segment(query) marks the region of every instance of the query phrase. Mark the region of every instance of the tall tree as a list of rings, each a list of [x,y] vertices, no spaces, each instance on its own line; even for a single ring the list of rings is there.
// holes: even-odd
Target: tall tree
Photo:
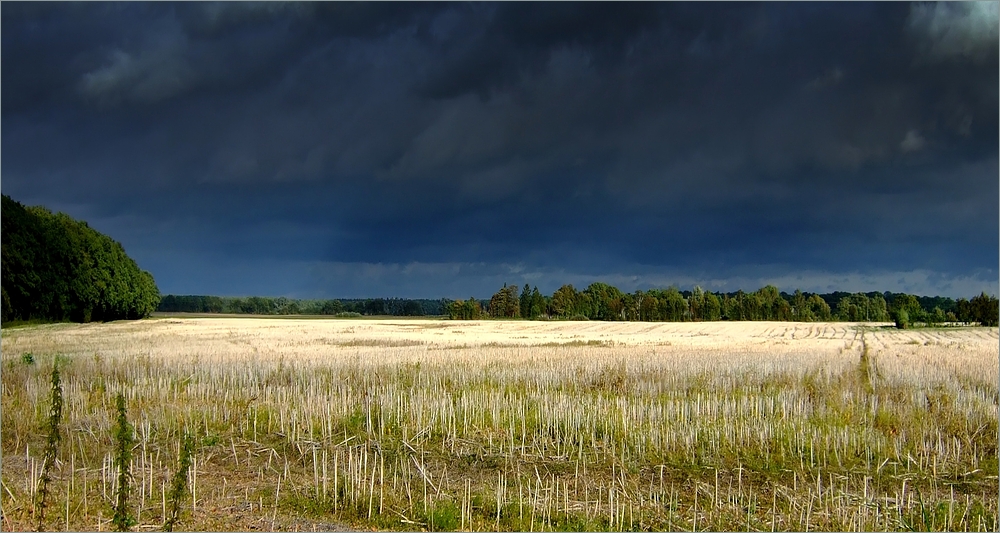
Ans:
[[[973,320],[979,322],[981,326],[994,327],[998,326],[998,314],[1000,314],[1000,307],[998,307],[998,298],[991,296],[987,296],[984,291],[980,295],[975,297],[970,300],[970,304]]]
[[[658,304],[658,300],[652,293],[646,293],[641,295],[641,299],[639,303],[639,319],[645,321],[653,321],[660,320]]]
[[[546,303],[545,299],[536,286],[534,286],[531,295],[531,299],[530,318],[534,319],[546,314]]]
[[[851,294],[841,298],[837,305],[836,315],[840,320],[851,321],[855,322],[864,320],[864,312],[867,299],[864,295]],[[860,303],[859,298],[864,298],[866,302]]]
[[[2,200],[2,271],[0,275],[2,299],[2,321],[35,319],[78,321],[132,319],[148,316],[159,304],[160,294],[151,275],[139,269],[135,262],[125,254],[121,244],[94,230],[85,222],[77,221],[62,213],[54,214],[42,207],[25,207],[4,194]]]
[[[617,299],[621,299],[623,295],[621,291],[617,288],[601,282],[593,282],[583,291],[588,297],[590,302],[588,318],[602,320],[620,320],[621,318],[617,312],[612,309],[612,302]]]
[[[793,320],[805,322],[812,321],[813,317],[806,305],[806,296],[799,290],[797,288],[791,299],[791,309]]]
[[[703,296],[703,300],[702,307],[704,320],[716,321],[721,319],[721,301],[716,294],[707,291]]]
[[[905,294],[895,294],[891,306],[891,310],[895,319],[900,311],[906,311],[910,322],[925,322],[926,318],[924,312],[917,299],[914,295]]]
[[[684,321],[689,311],[689,306],[687,301],[676,287],[670,287],[665,291],[661,291],[658,297],[658,301],[660,309],[660,315],[663,320],[672,321]]]
[[[570,284],[561,286],[553,295],[552,300],[552,306],[554,313],[558,316],[565,317],[569,316],[574,312],[576,304],[577,290]]]
[[[609,302],[609,310],[615,318],[613,320],[628,320],[626,313],[626,300],[630,296],[626,294],[622,294],[621,296],[616,297]]]
[[[868,316],[868,320],[875,322],[885,322],[890,320],[887,303],[883,296],[879,294],[875,294],[869,298],[869,308],[867,312]]]
[[[519,299],[520,316],[524,318],[529,318],[531,315],[531,303],[532,305],[530,286],[526,283],[522,289]]]
[[[503,288],[493,295],[489,304],[489,315],[495,318],[516,318],[520,316],[520,302],[518,296],[518,289],[516,285],[510,285],[504,284]]]
[[[774,285],[767,285],[755,292],[757,305],[755,320],[778,320],[778,313],[779,301],[782,300],[779,290]]]
[[[964,323],[968,323],[973,321],[973,317],[972,308],[970,302],[964,298],[961,298],[956,301],[955,312],[957,320]]]
[[[823,321],[830,321],[832,317],[831,309],[829,305],[823,298],[816,294],[812,294],[807,301],[807,307],[808,311],[816,320]]]
[[[703,289],[697,285],[693,288],[691,296],[688,299],[690,316],[691,320],[698,321],[702,320],[704,301],[704,296]]]

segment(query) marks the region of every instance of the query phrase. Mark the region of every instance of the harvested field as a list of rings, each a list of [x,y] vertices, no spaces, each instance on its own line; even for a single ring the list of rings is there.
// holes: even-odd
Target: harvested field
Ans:
[[[194,470],[178,528],[225,530],[361,527],[385,529],[482,530],[847,530],[997,530],[998,330],[983,328],[893,329],[842,323],[735,322],[668,323],[200,318],[167,318],[133,322],[45,325],[3,331],[2,420],[4,529],[33,529],[51,370],[59,358],[65,400],[63,434],[46,514],[47,529],[109,529],[115,480],[111,465],[115,395],[123,391],[136,432],[131,503],[139,529],[159,529],[164,522],[168,486],[184,434],[197,438]]]

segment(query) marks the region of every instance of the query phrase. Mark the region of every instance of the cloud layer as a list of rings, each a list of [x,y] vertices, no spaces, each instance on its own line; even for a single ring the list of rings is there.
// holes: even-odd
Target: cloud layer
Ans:
[[[643,3],[415,4],[283,3],[23,4],[2,4],[3,191],[24,202],[65,210],[118,239],[170,293],[445,296],[487,296],[505,281],[536,280],[543,291],[595,277],[631,287],[717,283],[720,289],[756,289],[764,279],[782,280],[784,289],[880,283],[955,296],[997,291],[998,238],[997,4],[729,4]]]

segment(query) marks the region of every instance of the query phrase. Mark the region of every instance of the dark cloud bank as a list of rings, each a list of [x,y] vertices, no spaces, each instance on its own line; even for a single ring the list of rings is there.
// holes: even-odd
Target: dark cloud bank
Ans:
[[[674,284],[728,291],[773,283],[783,290],[889,290],[966,297],[998,288],[998,4],[530,3],[468,4],[228,3],[2,3],[2,190],[17,200],[67,212],[120,241],[141,266],[153,273],[164,293],[314,297],[486,297],[504,283],[534,284],[547,293],[566,282],[582,286],[599,279],[626,290]]]

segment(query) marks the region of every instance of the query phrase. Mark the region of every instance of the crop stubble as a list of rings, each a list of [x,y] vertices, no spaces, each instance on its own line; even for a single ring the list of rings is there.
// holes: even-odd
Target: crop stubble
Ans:
[[[5,527],[29,527],[42,441],[37,430],[45,416],[48,378],[55,355],[61,354],[66,436],[54,474],[52,528],[101,529],[110,525],[112,398],[124,391],[139,442],[134,458],[134,504],[140,530],[162,525],[165,493],[185,431],[199,438],[192,488],[179,528],[187,529],[328,528],[344,523],[406,529],[743,529],[772,530],[911,529],[996,530],[998,331],[984,328],[949,328],[900,331],[838,323],[658,323],[172,318],[107,324],[40,326],[3,331],[3,501]]]

